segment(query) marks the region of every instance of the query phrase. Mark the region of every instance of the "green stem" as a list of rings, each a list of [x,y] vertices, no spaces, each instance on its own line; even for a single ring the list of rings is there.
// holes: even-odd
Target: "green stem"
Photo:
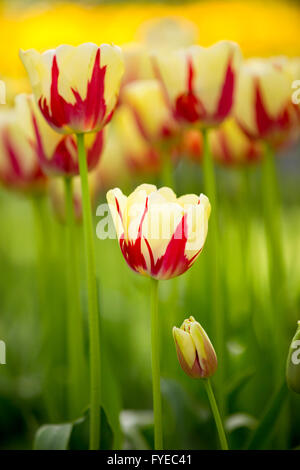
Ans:
[[[54,365],[54,350],[55,346],[53,342],[52,332],[53,330],[51,321],[52,315],[51,300],[49,300],[49,293],[48,288],[50,276],[49,275],[50,262],[49,255],[49,226],[47,216],[45,213],[45,199],[41,196],[36,196],[32,198],[35,228],[35,233],[37,252],[38,289],[40,314],[41,322],[41,354],[42,366],[44,371],[43,384],[43,395],[45,399],[45,403],[50,421],[54,422],[58,418],[56,409],[55,396],[55,392],[53,389],[53,379],[51,375],[51,371]]]
[[[152,359],[152,377],[153,397],[154,419],[154,432],[155,450],[163,450],[162,418],[161,392],[160,390],[160,369],[159,346],[158,310],[158,281],[154,279],[151,279],[151,337]]]
[[[221,415],[223,416],[225,412],[225,401],[223,393],[224,387],[224,383],[225,367],[224,367],[226,351],[225,345],[224,330],[225,325],[224,318],[223,299],[221,281],[221,267],[219,245],[219,230],[218,217],[217,196],[215,174],[213,161],[209,146],[208,137],[208,129],[203,129],[203,143],[204,147],[203,156],[203,166],[205,193],[209,198],[212,208],[209,225],[209,231],[207,247],[208,257],[210,286],[213,316],[215,344],[219,360],[221,366],[216,374],[217,392]]]
[[[228,450],[228,445],[223,425],[222,421],[217,404],[211,384],[210,379],[204,379],[204,382],[206,390],[210,403],[211,408],[214,418],[216,425],[219,438],[222,450]]]
[[[174,170],[174,166],[172,161],[171,152],[171,147],[170,143],[162,142],[158,149],[160,155],[161,161],[161,182],[163,186],[166,186],[171,188],[175,191]]]
[[[85,146],[84,145],[84,134],[77,134],[78,156],[80,172],[82,195],[83,221],[86,258],[89,319],[90,355],[90,449],[94,450],[99,448],[100,436],[100,416],[101,394],[100,348],[100,333],[97,288],[95,269],[95,255],[93,225],[88,180],[88,175]]]
[[[272,301],[272,310],[275,314],[275,318],[273,318],[275,345],[277,360],[275,363],[279,378],[282,376],[284,363],[285,351],[288,345],[284,343],[284,330],[283,326],[284,310],[286,308],[285,289],[285,272],[282,237],[281,216],[280,200],[278,184],[276,172],[274,152],[270,146],[266,144],[265,149],[265,153],[262,165],[262,187],[265,217],[265,223],[269,263],[269,267],[270,289]]]
[[[64,179],[65,191],[66,223],[66,256],[67,296],[68,300],[67,317],[68,360],[69,362],[69,379],[68,383],[69,389],[68,399],[69,413],[70,418],[72,419],[78,416],[84,405],[81,392],[83,383],[85,382],[83,322],[80,304],[80,285],[78,268],[79,268],[78,262],[76,240],[73,198],[72,178],[67,177]]]
[[[243,274],[245,286],[244,297],[246,306],[251,313],[253,310],[253,292],[251,266],[251,232],[253,211],[252,210],[252,200],[251,189],[250,172],[249,167],[246,165],[240,169],[241,188],[240,193],[240,200],[241,204],[240,208],[241,214],[240,213],[241,246],[242,252]]]

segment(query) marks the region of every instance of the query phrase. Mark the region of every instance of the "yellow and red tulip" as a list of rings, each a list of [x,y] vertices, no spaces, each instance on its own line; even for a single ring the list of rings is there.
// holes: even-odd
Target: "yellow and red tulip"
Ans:
[[[289,134],[294,125],[295,114],[292,110],[291,101],[292,92],[291,85],[291,77],[286,68],[271,60],[267,59],[252,59],[245,62],[241,68],[237,84],[234,112],[235,117],[238,123],[245,133],[251,138],[264,139],[278,143],[285,139]]]
[[[166,50],[177,49],[181,47],[187,47],[193,44],[197,43],[198,35],[198,28],[195,23],[186,19],[177,17],[164,17],[160,18],[155,18],[144,22],[139,29],[139,36],[141,41],[151,50]]]
[[[124,59],[124,73],[122,81],[121,91],[120,95],[122,95],[122,88],[129,83],[133,82],[137,80],[152,79],[154,78],[154,74],[151,60],[149,52],[145,46],[137,42],[133,42],[122,46],[123,55]],[[122,96],[120,98],[122,102]]]
[[[126,86],[123,91],[123,102],[127,104],[131,109],[135,117],[139,129],[143,137],[150,142],[155,143],[174,137],[179,132],[179,127],[173,116],[172,111],[166,101],[159,82],[155,80],[141,80],[132,83]]]
[[[299,139],[300,135],[300,57],[296,57],[288,60],[288,65],[287,65],[289,72],[291,76],[292,84],[292,106],[295,111],[296,115],[296,123],[295,128],[292,132],[292,138]]]
[[[178,198],[170,188],[165,187],[158,189],[154,185],[144,184],[136,188],[132,194],[126,197],[119,188],[111,190],[106,194],[121,249],[123,255],[130,268],[136,272],[159,280],[168,279],[181,275],[190,268],[202,251],[206,238],[211,207],[208,199],[203,193],[199,196],[192,194],[182,196]]]
[[[15,108],[2,111],[0,115],[0,181],[6,187],[23,191],[42,192],[46,189],[47,182],[47,178],[42,171],[35,148],[32,144],[32,140],[28,138],[28,122],[24,120],[24,116],[18,112],[16,105]]]
[[[32,49],[25,51],[20,51],[20,57],[27,71],[36,100],[42,113],[50,125],[57,131],[64,134],[93,132],[101,130],[110,120],[116,105],[124,66],[121,51],[117,46],[103,44],[99,47],[92,43],[85,43],[76,47],[68,45],[62,45],[55,49],[40,53]]]
[[[233,118],[229,118],[218,128],[210,130],[209,137],[210,146],[214,159],[220,163],[226,165],[239,165],[255,163],[261,159],[263,152],[262,144],[259,141],[248,138],[243,131],[242,131]]]
[[[160,80],[177,119],[190,124],[200,122],[206,126],[214,126],[223,121],[230,113],[233,106],[236,78],[241,62],[241,54],[239,46],[235,42],[221,41],[207,48],[196,45],[166,54],[160,54],[153,58],[156,75]]]
[[[217,359],[215,351],[205,331],[197,321],[191,316],[183,322],[180,328],[174,327],[173,330],[173,335],[175,343],[178,359],[182,368],[187,375],[193,378],[207,378],[212,376],[217,370]]]
[[[130,171],[140,173],[144,172],[157,173],[160,167],[160,160],[157,150],[145,138],[139,127],[132,111],[129,106],[122,104],[116,111],[113,121],[111,125],[112,129],[112,133],[111,138],[116,140],[118,148],[116,151],[120,152]],[[114,158],[113,154],[111,158]]]
[[[27,123],[28,135],[28,139],[32,141],[32,145],[35,150],[44,172],[51,175],[73,176],[79,174],[77,151],[77,144],[75,138],[71,135],[67,135],[63,136],[52,129],[46,122],[39,110],[34,100],[32,95],[20,94],[16,99],[16,106],[20,115]],[[87,161],[89,170],[92,170],[97,164],[101,155],[103,144],[103,130],[94,134],[90,134],[86,137]]]
[[[21,94],[16,97],[16,109],[20,118],[24,123],[24,129],[26,126],[27,137],[30,142],[45,173],[56,176],[73,176],[79,174],[76,139],[71,135],[62,135],[54,131],[47,123],[41,113],[32,95]],[[92,170],[97,164],[101,156],[103,145],[103,130],[93,134],[86,135],[87,161],[89,170]]]

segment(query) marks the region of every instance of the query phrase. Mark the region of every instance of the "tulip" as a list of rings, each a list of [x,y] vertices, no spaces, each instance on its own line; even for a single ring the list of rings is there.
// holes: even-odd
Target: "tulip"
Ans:
[[[215,160],[224,165],[240,165],[257,162],[262,156],[262,147],[260,143],[247,137],[239,127],[233,118],[228,118],[218,129],[212,129],[209,134],[209,140],[212,153]]]
[[[29,83],[27,77],[19,77],[5,76],[3,78],[4,86],[4,90],[0,83],[0,103],[3,104],[3,99],[5,96],[5,103],[10,107],[14,106],[16,96],[21,93],[30,93],[31,88]],[[1,91],[6,91],[5,92],[5,95],[1,97]]]
[[[138,38],[138,42],[134,42],[122,45],[122,49],[124,57],[125,69],[124,76],[122,82],[122,87],[128,83],[138,80],[150,79],[154,79],[154,74],[151,57],[151,51],[162,51],[166,52],[170,50],[174,50],[180,47],[186,47],[196,43],[198,34],[197,28],[193,23],[186,20],[171,18],[158,18],[160,19],[149,20],[143,23],[139,31]]]
[[[292,131],[291,139],[292,141],[299,140],[300,134],[300,58],[298,57],[292,59],[288,59],[286,66],[289,73],[290,73],[292,84],[291,83],[292,91],[292,106],[295,113],[295,127]]]
[[[128,197],[124,196],[120,189],[116,188],[107,192],[107,198],[115,226],[121,250],[126,262],[133,271],[158,280],[169,279],[181,275],[189,269],[202,251],[206,238],[211,207],[208,198],[204,195],[187,195],[176,198],[175,194],[170,188],[164,187],[157,190],[156,185],[142,184]]]
[[[271,57],[268,61],[272,63],[276,68],[280,70],[288,76],[290,81],[291,97],[291,118],[292,124],[294,120],[296,129],[295,130],[296,137],[299,136],[299,130],[300,108],[300,95],[299,91],[300,87],[300,57],[289,58],[285,56],[280,56],[278,57]]]
[[[13,109],[3,110],[0,115],[0,180],[4,186],[21,191],[36,193],[40,193],[45,192],[47,184],[47,178],[43,172],[39,163],[38,156],[32,143],[33,133],[30,133],[30,124],[24,119],[24,115],[20,113],[17,104]]]
[[[158,280],[170,279],[180,275],[189,269],[201,252],[206,238],[211,207],[208,198],[202,194],[198,196],[191,194],[177,198],[175,194],[170,188],[164,187],[157,190],[156,186],[148,184],[142,184],[127,198],[118,188],[111,190],[107,193],[107,199],[122,253],[129,267],[135,272],[151,278],[151,341],[152,363],[153,404],[154,412],[154,433],[155,449],[163,449],[162,418],[162,410],[160,390],[159,330],[158,303]]]
[[[24,151],[28,152],[28,148],[34,155],[44,172],[50,175],[64,175],[66,188],[65,199],[59,191],[54,194],[52,189],[53,198],[56,209],[62,211],[68,222],[66,228],[68,242],[66,251],[68,259],[65,264],[68,275],[67,293],[68,297],[68,307],[67,311],[69,322],[67,330],[68,334],[69,360],[70,386],[68,404],[71,417],[75,417],[82,407],[80,388],[84,374],[82,374],[83,369],[84,348],[82,332],[82,316],[80,308],[79,285],[77,272],[76,258],[74,252],[76,248],[76,241],[74,237],[73,220],[73,205],[68,203],[68,199],[76,198],[76,193],[72,194],[72,185],[71,176],[78,173],[78,164],[76,150],[76,142],[72,135],[62,135],[54,131],[47,123],[40,112],[34,100],[32,95],[21,94],[16,97],[15,112],[20,123],[22,135],[27,144],[23,144]],[[89,139],[92,143],[88,151],[88,161],[93,167],[100,157],[102,146],[102,130],[97,133],[89,135]],[[62,181],[50,180],[49,187],[60,187]],[[16,144],[19,139],[19,133],[15,138]]]
[[[45,173],[52,176],[73,176],[79,174],[79,169],[77,153],[77,144],[73,135],[62,135],[56,132],[47,124],[34,100],[32,95],[21,94],[16,97],[16,110],[23,124],[24,132],[26,132],[27,138],[35,152],[42,168]],[[96,166],[100,158],[103,146],[103,130],[93,134],[88,134],[86,139],[87,149],[87,161],[88,169],[91,170]]]
[[[193,378],[207,378],[212,376],[217,370],[217,359],[215,351],[206,333],[199,323],[192,316],[184,321],[180,328],[173,327],[173,335],[176,347],[178,359],[182,368],[186,374]]]
[[[151,59],[148,51],[146,47],[139,43],[130,43],[122,46],[123,55],[124,59],[124,73],[121,86],[121,95],[120,99],[122,102],[122,91],[125,86],[129,83],[133,82],[137,80],[152,79],[154,78],[154,74]]]
[[[173,327],[173,336],[175,343],[178,359],[181,366],[185,373],[192,378],[199,378],[203,379],[215,421],[222,449],[228,451],[228,445],[222,421],[218,407],[210,381],[210,377],[216,372],[218,366],[216,353],[205,331],[194,317],[190,316],[189,319],[184,320],[180,328]]]
[[[151,142],[159,142],[162,140],[174,137],[179,130],[178,126],[172,114],[171,110],[168,106],[158,81],[154,80],[139,80],[141,81],[134,82],[126,86],[123,91],[123,100],[131,109],[136,119],[140,131],[144,138]]]
[[[154,59],[154,67],[168,98],[177,119],[187,123],[200,123],[205,126],[214,126],[223,121],[230,114],[233,103],[236,78],[241,60],[241,53],[239,47],[236,43],[228,41],[221,41],[208,48],[204,48],[200,46],[192,46],[188,48],[172,52],[166,55],[157,55]]]
[[[113,121],[111,125],[112,133],[111,137],[108,142],[115,140],[114,148],[114,152],[121,154],[123,160],[131,171],[134,173],[140,173],[144,172],[151,173],[156,173],[160,166],[159,156],[157,150],[145,138],[140,131],[138,124],[129,106],[122,104],[116,111]],[[111,160],[110,165],[113,167],[116,156],[111,155]],[[102,171],[103,165],[101,163],[100,168],[100,174]]]
[[[233,118],[228,118],[217,128],[210,129],[208,138],[210,148],[213,157],[215,161],[221,164],[229,166],[240,166],[245,164],[258,162],[262,156],[262,148],[261,143],[253,139],[249,139],[237,124]],[[202,134],[199,130],[193,129],[189,129],[184,131],[180,147],[180,151],[190,159],[196,162],[201,162],[203,157],[203,139]]]
[[[237,83],[236,94],[234,109],[234,114],[238,123],[244,132],[251,138],[268,140],[270,142],[278,142],[287,137],[293,126],[294,122],[293,114],[291,111],[291,77],[285,68],[271,60],[257,59],[252,59],[245,62],[241,68]]]
[[[216,185],[212,155],[209,143],[208,130],[224,121],[232,112],[234,101],[236,83],[242,58],[240,48],[236,43],[229,41],[221,41],[207,48],[194,46],[171,53],[154,57],[154,67],[157,77],[161,82],[166,96],[177,120],[187,125],[193,125],[202,128],[203,140],[203,167],[205,190],[214,208],[211,222],[212,232],[209,253],[209,272],[210,282],[214,295],[212,299],[212,308],[216,334],[216,342],[217,350],[223,359],[226,352],[224,334],[224,311],[222,295],[220,258],[218,241],[219,231],[217,213],[217,202]],[[221,408],[223,409],[224,367],[218,375],[218,390]]]
[[[276,367],[279,372],[283,365],[283,358],[280,352],[284,346],[281,332],[286,302],[286,277],[282,235],[281,207],[275,161],[274,148],[289,140],[294,128],[296,116],[292,103],[291,75],[285,66],[283,58],[272,58],[270,59],[252,59],[245,62],[240,71],[237,86],[234,115],[239,125],[248,137],[256,139],[261,139],[263,147],[262,170],[262,198],[264,210],[264,218],[269,257],[268,261],[270,286],[270,290],[273,294],[273,309],[275,317],[273,324],[273,335],[276,341],[275,351],[276,357]],[[282,374],[278,373],[278,381]]]
[[[95,260],[94,234],[88,178],[88,169],[85,142],[85,133],[101,131],[110,120],[117,104],[120,85],[124,67],[121,51],[118,47],[104,44],[100,46],[90,43],[86,43],[76,47],[65,45],[60,46],[56,49],[47,51],[41,54],[32,49],[25,52],[21,51],[20,56],[28,73],[37,104],[48,123],[53,129],[63,134],[76,134],[79,166],[81,182],[83,215],[84,237],[86,256],[87,288],[89,312],[90,355],[90,450],[98,449],[100,440],[100,417],[101,395],[100,352],[99,316]],[[68,227],[72,226],[72,187],[70,179],[66,178],[65,183],[66,197],[69,216]]]
[[[166,17],[167,18],[152,19],[143,23],[140,29],[140,38],[143,43],[147,45],[150,50],[164,50],[166,53],[170,50],[174,50],[183,47],[187,47],[197,42],[198,36],[198,28],[194,23],[185,19]]]
[[[120,49],[116,46],[104,44],[100,46],[90,43],[85,43],[76,47],[68,45],[62,45],[55,49],[40,53],[32,49],[25,51],[20,50],[20,57],[28,73],[35,97],[41,111],[48,123],[57,131],[64,134],[93,132],[101,130],[110,120],[117,103],[119,89],[124,67]]]
[[[210,282],[214,294],[212,298],[212,308],[216,334],[216,349],[223,359],[226,352],[224,334],[224,311],[222,295],[220,259],[218,237],[219,237],[216,185],[212,155],[208,139],[208,129],[223,122],[230,114],[233,108],[236,84],[242,57],[240,49],[236,43],[229,41],[221,41],[209,47],[194,46],[165,54],[158,54],[153,58],[154,68],[157,77],[161,82],[165,94],[173,111],[175,118],[183,124],[196,127],[202,128],[203,140],[203,167],[205,191],[209,198],[214,209],[211,220],[212,235],[209,250],[209,272]],[[218,375],[218,390],[221,400],[220,405],[223,410],[223,402],[222,395],[224,388],[224,367]]]
[[[168,105],[158,80],[144,80],[131,83],[124,88],[123,93],[123,102],[127,104],[131,109],[136,120],[137,126],[143,138],[149,142],[155,148],[159,155],[162,163],[161,167],[163,172],[162,178],[163,182],[166,186],[174,186],[173,179],[173,167],[171,158],[172,146],[174,150],[176,136],[179,134],[179,127],[173,115],[172,110]]]
[[[286,377],[289,388],[296,393],[300,393],[300,321],[298,321],[298,327],[294,337],[293,338],[291,343],[287,360],[286,369]]]

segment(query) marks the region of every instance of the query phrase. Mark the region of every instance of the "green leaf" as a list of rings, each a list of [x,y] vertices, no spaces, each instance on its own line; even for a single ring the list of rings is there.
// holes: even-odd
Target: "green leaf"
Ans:
[[[258,426],[255,430],[250,439],[246,448],[250,450],[255,450],[262,449],[269,438],[270,438],[278,417],[283,406],[288,393],[288,389],[285,382],[281,386],[275,393],[272,398],[270,403],[263,416]]]
[[[230,403],[234,402],[241,391],[248,383],[250,380],[254,375],[256,371],[254,367],[249,367],[244,371],[240,374],[230,380],[226,388],[226,393],[229,404]]]
[[[88,450],[89,446],[89,410],[87,410],[84,415],[75,421],[70,423],[55,424],[43,425],[37,432],[34,441],[34,450]],[[101,436],[100,449],[112,450],[113,446],[114,437],[112,429],[107,419],[106,413],[102,407],[101,410]]]
[[[245,428],[253,430],[257,425],[257,420],[252,416],[248,414],[244,413],[236,413],[227,417],[225,423],[225,428],[228,433],[231,433],[238,429]]]
[[[73,428],[72,432],[69,446],[70,450],[85,450],[89,449],[89,410],[87,410],[83,417],[80,418],[73,423]],[[113,447],[113,433],[110,425],[108,422],[106,414],[103,408],[101,408],[101,436],[100,449],[111,450]]]
[[[39,428],[35,436],[34,445],[34,450],[67,450],[73,426],[71,423],[63,423],[65,424],[49,425],[44,425]]]
[[[146,450],[150,450],[153,446],[153,435],[148,440],[149,434],[149,428],[151,432],[153,429],[153,414],[152,410],[125,410],[121,412],[121,416],[120,418],[122,430],[124,434],[125,438],[125,449]]]

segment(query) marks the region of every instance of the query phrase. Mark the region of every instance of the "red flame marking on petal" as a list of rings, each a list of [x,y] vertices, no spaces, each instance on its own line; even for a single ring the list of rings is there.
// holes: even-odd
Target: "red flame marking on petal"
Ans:
[[[136,272],[146,271],[147,267],[146,262],[141,250],[142,234],[142,225],[145,217],[148,210],[148,196],[145,203],[145,208],[139,226],[137,239],[134,242],[125,240],[124,233],[120,239],[120,247],[123,255],[126,261],[130,268]],[[118,212],[119,210],[117,205]]]
[[[14,146],[10,137],[8,129],[3,131],[2,136],[3,144],[5,148],[8,159],[9,167],[2,170],[1,169],[0,178],[4,184],[22,190],[42,188],[46,181],[46,177],[42,171],[37,160],[34,162],[33,166],[29,172],[23,171],[20,161],[25,157],[21,154],[18,154],[18,152]]]
[[[52,77],[50,93],[50,105],[48,105],[46,98],[42,96],[39,100],[39,106],[44,116],[50,125],[58,129],[68,125],[79,132],[86,132],[101,128],[106,124],[111,117],[111,113],[105,120],[106,109],[106,105],[104,97],[104,82],[106,70],[106,66],[100,67],[100,48],[98,48],[96,55],[91,78],[87,85],[86,99],[82,99],[78,91],[72,88],[72,90],[75,100],[74,104],[69,103],[59,94],[58,87],[59,70],[56,56],[53,57],[52,68]]]
[[[214,123],[219,122],[225,119],[231,110],[233,103],[233,98],[235,82],[235,74],[232,65],[232,57],[230,57],[227,67],[226,72],[225,78],[223,86],[218,105],[218,108],[213,118]]]
[[[36,152],[41,165],[43,169],[47,174],[60,175],[74,176],[79,174],[79,168],[77,154],[77,145],[73,136],[69,135],[60,137],[61,139],[55,148],[52,155],[47,157],[43,144],[40,132],[36,118],[32,111],[32,121],[35,134],[36,144]],[[95,136],[92,146],[87,151],[87,162],[89,171],[93,169],[97,164],[101,155],[103,147],[103,131],[99,131]]]

